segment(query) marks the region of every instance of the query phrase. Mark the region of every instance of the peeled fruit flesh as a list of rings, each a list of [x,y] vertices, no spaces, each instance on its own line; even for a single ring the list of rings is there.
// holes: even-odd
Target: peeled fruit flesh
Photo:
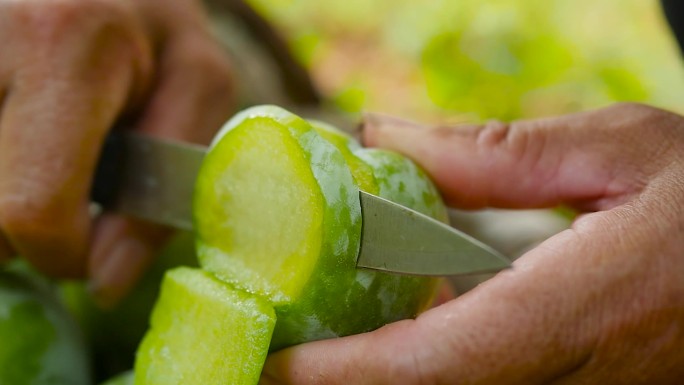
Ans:
[[[266,113],[250,115],[239,125],[222,135],[221,140],[213,145],[206,157],[198,178],[195,200],[195,212],[199,263],[202,267],[248,291],[267,296],[275,305],[291,303],[300,296],[308,277],[315,276],[313,270],[321,255],[331,259],[339,259],[354,252],[359,239],[356,233],[345,231],[350,227],[360,227],[360,210],[354,182],[341,154],[312,130],[306,122],[294,116],[284,118],[266,109]]]
[[[135,366],[135,384],[156,385],[200,385],[227,384],[244,385],[257,383],[266,357],[275,321],[274,311],[269,303],[258,297],[236,290],[203,270],[186,267],[180,267],[168,271],[163,279],[160,297],[151,315],[151,325],[138,350]]]

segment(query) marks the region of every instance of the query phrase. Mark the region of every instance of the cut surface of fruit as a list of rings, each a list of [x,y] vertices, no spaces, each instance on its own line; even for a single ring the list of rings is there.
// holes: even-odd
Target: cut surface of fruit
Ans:
[[[200,231],[203,242],[199,252],[203,266],[229,281],[247,283],[245,289],[260,293],[268,293],[276,302],[295,297],[301,289],[296,277],[309,275],[320,251],[320,235],[323,212],[323,198],[309,165],[298,143],[292,138],[287,127],[278,124],[267,118],[256,118],[238,127],[221,141],[208,156],[207,164],[219,166],[204,168],[201,178],[218,182],[205,187],[214,191],[201,194],[203,207],[212,208],[205,214],[212,216],[202,221]]]
[[[231,120],[218,136],[221,140],[215,141],[206,157],[198,177],[194,209],[198,240],[198,253],[201,266],[237,287],[269,298],[275,305],[292,303],[299,297],[323,259],[339,264],[351,261],[357,254],[360,231],[360,207],[358,192],[344,158],[334,146],[324,140],[304,121],[286,111],[269,106],[253,108]]]
[[[224,126],[209,150],[198,176],[194,207],[200,265],[238,288],[263,296],[273,303],[277,318],[270,349],[274,351],[298,343],[370,331],[390,322],[415,316],[426,307],[433,295],[437,280],[393,275],[356,269],[361,232],[360,189],[401,203],[442,219],[441,202],[430,182],[411,162],[402,157],[378,155],[358,156],[363,151],[353,139],[330,126],[313,123],[315,127],[287,111],[271,106],[260,106],[241,112]]]
[[[62,384],[85,385],[90,383],[89,366],[84,343],[75,322],[52,294],[51,290],[27,275],[0,271],[0,384],[23,385],[43,385]]]
[[[246,385],[257,384],[266,355],[275,321],[274,309],[265,301],[250,294],[235,290],[209,273],[198,269],[180,267],[167,272],[163,281],[160,298],[152,312],[151,327],[138,350],[134,372],[136,385],[212,385],[235,384]]]

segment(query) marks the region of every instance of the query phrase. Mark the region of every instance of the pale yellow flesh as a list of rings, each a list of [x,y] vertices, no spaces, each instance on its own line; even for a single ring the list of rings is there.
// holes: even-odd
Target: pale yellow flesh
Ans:
[[[210,159],[211,168],[203,171],[208,184],[202,188],[213,188],[214,202],[204,202],[202,206],[211,211],[199,214],[214,219],[213,223],[205,221],[203,228],[208,230],[198,245],[203,267],[250,292],[266,294],[276,303],[289,301],[297,297],[317,261],[321,243],[323,199],[308,160],[299,145],[291,136],[285,127],[263,119],[253,119],[231,131],[211,152],[220,159]],[[226,151],[220,150],[224,145],[231,148]]]
[[[167,273],[163,282],[160,298],[155,307],[151,320],[151,327],[138,350],[135,368],[135,385],[222,385],[227,384],[256,385],[267,353],[275,321],[274,310],[265,300],[233,289],[202,270],[190,268],[176,268]]]

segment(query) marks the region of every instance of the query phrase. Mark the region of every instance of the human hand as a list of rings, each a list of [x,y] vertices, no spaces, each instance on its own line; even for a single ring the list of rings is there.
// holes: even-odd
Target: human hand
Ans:
[[[366,334],[304,344],[270,355],[262,376],[262,384],[498,384],[674,384],[684,379],[684,117],[642,105],[622,104],[597,111],[548,119],[516,122],[509,125],[495,122],[480,126],[430,128],[370,115],[364,126],[365,143],[400,151],[419,162],[433,177],[449,203],[463,208],[498,207],[549,207],[564,203],[584,213],[568,228],[517,259],[512,270],[505,271],[458,298],[421,314],[417,319],[398,322]]]
[[[89,190],[101,144],[107,132],[115,123],[125,121],[138,131],[206,144],[229,115],[232,104],[228,59],[208,31],[207,19],[200,0],[30,0],[26,1],[0,0],[0,114],[0,263],[18,254],[24,257],[41,272],[58,277],[89,277],[92,290],[101,305],[111,305],[127,292],[151,260],[156,248],[166,237],[168,230],[118,215],[105,214],[93,221],[89,212]]]

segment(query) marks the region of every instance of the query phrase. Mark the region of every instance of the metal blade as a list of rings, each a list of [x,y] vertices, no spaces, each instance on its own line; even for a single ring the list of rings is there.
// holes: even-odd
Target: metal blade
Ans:
[[[360,192],[363,220],[361,246],[356,266],[377,270],[414,275],[443,276],[494,272],[510,267],[510,261],[495,250],[471,237],[439,221],[395,203],[364,192]]]
[[[206,151],[206,147],[130,132],[115,132],[109,137],[98,165],[93,188],[93,200],[114,211],[177,228],[191,230],[193,192],[197,175]],[[360,192],[363,220],[361,245],[357,262],[358,267],[403,274],[444,276],[496,271],[509,267],[510,263],[506,258],[482,243],[434,219],[400,205],[364,192]]]
[[[206,151],[206,147],[130,132],[115,133],[116,137],[110,137],[103,151],[94,184],[94,191],[103,190],[112,197],[109,202],[96,201],[109,209],[153,222],[187,230],[192,230],[192,212],[193,192],[197,175]]]

